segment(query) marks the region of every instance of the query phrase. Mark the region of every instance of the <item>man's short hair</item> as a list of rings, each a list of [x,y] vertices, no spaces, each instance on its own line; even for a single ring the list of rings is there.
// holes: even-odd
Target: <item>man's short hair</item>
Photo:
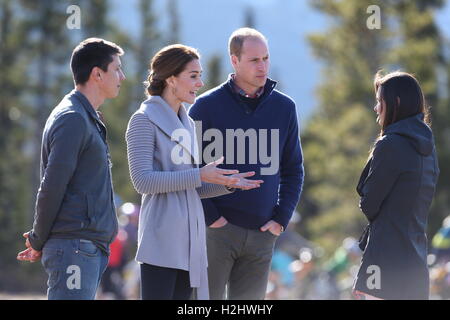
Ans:
[[[233,55],[237,56],[240,60],[243,45],[245,40],[249,38],[256,38],[262,40],[267,43],[268,42],[265,36],[261,33],[255,29],[245,27],[247,28],[240,28],[234,31],[231,35],[228,42],[229,48],[229,52],[230,56]]]
[[[88,38],[81,42],[73,51],[71,59],[71,68],[75,84],[85,84],[88,80],[92,70],[95,66],[106,72],[109,64],[113,61],[113,55],[117,55],[121,56],[124,52],[123,49],[114,43],[100,38]]]

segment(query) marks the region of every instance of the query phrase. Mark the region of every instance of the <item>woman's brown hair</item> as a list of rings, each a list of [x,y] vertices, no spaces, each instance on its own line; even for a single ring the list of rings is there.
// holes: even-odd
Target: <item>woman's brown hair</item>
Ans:
[[[149,74],[148,79],[144,83],[146,87],[146,94],[154,96],[156,95],[161,96],[166,86],[166,79],[172,76],[176,76],[183,71],[188,63],[195,59],[200,59],[200,55],[197,50],[191,47],[180,44],[173,44],[165,47],[158,51],[151,60],[149,64]]]

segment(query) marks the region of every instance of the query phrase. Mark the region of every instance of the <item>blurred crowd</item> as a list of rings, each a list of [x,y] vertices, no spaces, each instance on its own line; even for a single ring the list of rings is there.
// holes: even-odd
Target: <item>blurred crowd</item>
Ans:
[[[323,258],[323,249],[304,238],[295,231],[296,224],[300,221],[299,213],[295,213],[287,229],[276,242],[266,295],[266,299],[273,300],[344,300],[353,299],[351,292],[354,279],[358,270],[362,253],[355,238],[349,237],[345,239],[330,258]],[[139,206],[132,203],[123,203],[118,207],[119,227],[119,233],[112,245],[108,267],[103,277],[97,299],[116,300],[130,300],[139,299],[139,281],[140,271],[138,263],[134,259],[137,243],[137,233],[139,217]],[[433,236],[428,258],[431,285],[430,292],[430,300],[450,299],[450,215],[443,222],[442,228]]]
[[[140,298],[140,289],[139,285],[140,279],[140,269],[138,263],[134,260],[137,246],[137,240],[139,216],[140,207],[132,203],[128,202],[118,206],[118,211],[119,229],[117,237],[111,245],[110,250],[111,251],[108,266],[102,278],[97,295],[97,299],[112,300],[136,300]],[[121,200],[116,199],[116,203]]]
[[[358,271],[362,254],[356,239],[351,237],[346,238],[330,258],[324,259],[322,249],[304,239],[293,230],[295,224],[298,219],[294,217],[293,222],[287,230],[279,238],[275,248],[266,299],[335,300],[344,300],[353,299],[352,292],[353,282]],[[429,250],[428,261],[430,273],[430,300],[450,300],[450,215],[443,222],[441,229],[433,236]]]
[[[450,299],[450,215],[444,219],[443,224],[439,231],[433,236],[431,244],[431,249],[428,261],[430,268],[430,273],[431,287],[430,289],[431,299],[442,299],[446,300]]]
[[[357,240],[351,237],[345,239],[342,244],[329,259],[324,259],[322,249],[299,235],[295,230],[295,225],[300,221],[300,216],[296,212],[287,229],[277,241],[272,261],[272,268],[269,279],[269,284],[267,290],[266,299],[276,300],[280,299],[287,300],[334,300],[351,299],[351,290],[354,278],[357,272],[362,253],[359,248]]]

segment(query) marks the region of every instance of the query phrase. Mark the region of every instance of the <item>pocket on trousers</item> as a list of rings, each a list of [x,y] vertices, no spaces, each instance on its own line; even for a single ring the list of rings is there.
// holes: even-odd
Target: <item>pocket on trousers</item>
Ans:
[[[224,230],[230,228],[231,226],[230,222],[228,222],[223,226],[215,229],[221,230]]]
[[[224,226],[218,227],[213,227],[215,228],[209,227],[207,228],[210,230],[224,230],[229,228],[230,226],[230,222],[227,222]]]
[[[78,243],[78,247],[76,251],[76,253],[80,254],[84,256],[90,257],[94,257],[98,256],[99,250],[99,249],[92,241],[80,239]]]
[[[268,236],[274,239],[276,239],[280,236],[274,234],[269,230],[263,231],[257,230],[262,234]]]

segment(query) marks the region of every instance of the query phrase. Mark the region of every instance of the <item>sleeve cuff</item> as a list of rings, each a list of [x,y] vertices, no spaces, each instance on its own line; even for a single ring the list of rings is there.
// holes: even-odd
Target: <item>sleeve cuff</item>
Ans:
[[[37,251],[42,251],[43,247],[44,244],[42,243],[38,240],[33,232],[33,230],[32,230],[28,232],[29,236],[28,239],[32,248]]]
[[[292,215],[288,215],[285,213],[281,212],[280,208],[277,204],[273,210],[274,214],[272,218],[272,220],[276,222],[282,226],[283,230],[284,231],[285,231],[288,225],[290,219]]]
[[[215,222],[221,216],[211,199],[203,199],[202,202],[205,218],[205,223],[208,227],[209,226]]]

